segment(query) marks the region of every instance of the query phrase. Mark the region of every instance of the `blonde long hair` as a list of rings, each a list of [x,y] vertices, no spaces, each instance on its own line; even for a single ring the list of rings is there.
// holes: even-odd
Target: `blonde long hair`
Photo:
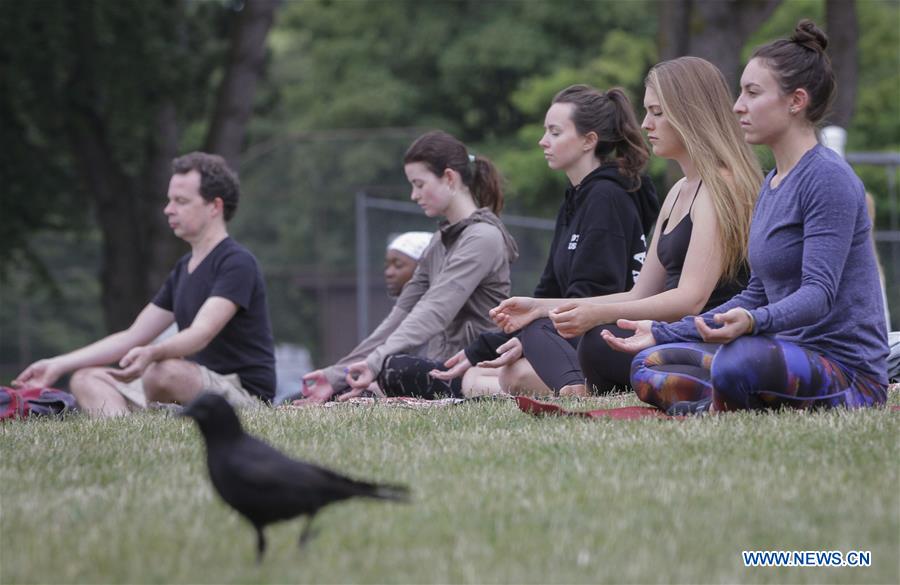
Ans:
[[[656,64],[647,75],[645,85],[656,93],[665,116],[679,135],[705,186],[711,194],[717,220],[719,235],[723,245],[723,278],[734,278],[746,261],[751,216],[763,177],[758,159],[745,141],[736,116],[732,110],[734,99],[720,70],[710,62],[696,57],[682,57]]]

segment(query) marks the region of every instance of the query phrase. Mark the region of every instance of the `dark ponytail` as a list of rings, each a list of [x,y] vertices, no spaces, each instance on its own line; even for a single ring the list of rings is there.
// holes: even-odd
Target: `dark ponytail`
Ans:
[[[488,207],[494,214],[499,215],[504,205],[502,189],[502,178],[495,166],[490,160],[480,155],[475,155],[475,159],[472,163],[474,170],[472,182],[469,186],[478,207]]]
[[[829,58],[825,52],[828,42],[827,36],[810,19],[803,19],[797,25],[790,39],[780,39],[757,48],[750,57],[762,59],[768,68],[772,71],[783,93],[788,94],[799,88],[805,89],[810,96],[809,105],[805,111],[805,117],[815,126],[825,117],[834,98],[836,83]]]
[[[640,181],[640,175],[648,163],[650,155],[645,143],[631,103],[626,94],[619,88],[612,88],[606,93],[616,108],[617,132],[621,139],[616,148],[620,169],[627,176],[631,178],[639,185]]]
[[[552,103],[569,103],[574,106],[571,117],[577,132],[583,136],[592,131],[598,135],[598,142],[594,152],[597,158],[604,161],[614,158],[622,174],[631,179],[634,185],[633,190],[640,188],[640,176],[649,159],[649,152],[645,144],[630,101],[621,88],[613,88],[606,92],[602,92],[590,86],[580,84],[571,86],[559,92],[554,98]]]
[[[426,165],[430,172],[439,177],[449,168],[457,172],[463,182],[469,189],[478,208],[487,207],[495,214],[499,214],[503,207],[502,177],[492,162],[483,156],[471,156],[463,143],[448,133],[441,131],[431,131],[417,138],[405,153],[404,164],[420,162]]]

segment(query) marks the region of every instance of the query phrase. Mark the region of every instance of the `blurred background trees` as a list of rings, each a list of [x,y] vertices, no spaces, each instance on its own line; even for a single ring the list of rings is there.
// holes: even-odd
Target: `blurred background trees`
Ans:
[[[159,2],[38,2],[4,6],[2,55],[7,86],[2,109],[3,126],[18,137],[4,150],[3,167],[8,189],[3,200],[11,209],[3,215],[12,226],[7,244],[11,253],[0,258],[0,269],[5,273],[26,260],[34,267],[41,266],[41,255],[30,240],[31,234],[52,228],[55,232],[83,229],[93,222],[101,232],[101,301],[107,330],[127,327],[185,249],[172,235],[160,211],[169,181],[171,159],[184,150],[200,147],[220,153],[237,165],[246,125],[254,105],[254,88],[259,75],[276,4],[271,0],[255,0],[239,11],[227,4],[167,1]],[[186,126],[202,127],[204,141],[183,140]]]
[[[321,304],[338,290],[353,291],[355,192],[397,199],[408,197],[401,166],[402,153],[411,140],[425,129],[444,128],[498,163],[508,180],[508,212],[551,218],[560,201],[565,177],[548,170],[537,145],[548,100],[571,82],[624,87],[641,113],[644,75],[653,62],[692,53],[715,61],[734,85],[753,46],[788,34],[801,16],[827,26],[841,91],[833,119],[848,128],[850,151],[900,151],[900,29],[898,0],[737,0],[523,1],[519,2],[394,0],[365,2],[244,0],[124,2],[46,0],[5,5],[0,25],[0,125],[8,139],[1,152],[4,253],[0,258],[0,374],[5,380],[27,361],[68,349],[128,323],[156,289],[183,247],[167,228],[162,213],[171,157],[197,148],[220,152],[240,167],[244,197],[230,231],[259,255],[268,281],[277,341],[307,345],[319,359],[327,357],[322,341],[330,322]],[[857,168],[879,205],[879,226],[888,228],[888,177],[882,168]],[[433,226],[421,218],[377,218],[386,230]],[[651,169],[659,191],[667,189],[666,163],[654,159]],[[900,268],[886,265],[897,298]],[[370,245],[376,259],[385,245],[381,231]],[[543,254],[539,237],[525,249],[538,258]],[[535,284],[523,275],[513,285],[526,292]]]

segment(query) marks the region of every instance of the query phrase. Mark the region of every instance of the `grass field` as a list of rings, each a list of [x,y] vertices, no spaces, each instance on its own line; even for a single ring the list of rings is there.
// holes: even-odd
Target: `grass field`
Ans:
[[[295,546],[302,522],[281,523],[268,529],[270,547],[264,564],[254,564],[254,530],[218,500],[207,480],[202,440],[191,422],[156,412],[100,422],[76,414],[63,420],[12,421],[0,424],[0,582],[5,583],[270,583],[293,582],[362,583],[585,583],[604,582],[900,583],[900,412],[887,411],[753,414],[744,413],[679,421],[645,419],[632,421],[533,418],[518,411],[512,402],[483,402],[421,411],[386,406],[244,412],[245,426],[285,451],[358,477],[410,484],[415,496],[410,506],[358,500],[330,507],[316,518],[318,534],[302,552]],[[865,568],[744,568],[741,550],[871,550],[872,566]],[[578,409],[632,404],[634,399],[624,397],[565,403]]]

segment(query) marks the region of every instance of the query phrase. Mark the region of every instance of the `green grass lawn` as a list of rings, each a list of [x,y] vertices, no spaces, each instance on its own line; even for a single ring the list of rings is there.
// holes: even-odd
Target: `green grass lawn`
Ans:
[[[218,499],[207,479],[202,441],[192,422],[155,411],[119,420],[95,421],[76,414],[63,420],[10,421],[0,425],[0,583],[279,583],[283,582],[372,583],[586,583],[603,582],[900,583],[900,490],[898,486],[900,413],[886,410],[759,414],[743,413],[678,421],[646,419],[631,421],[534,418],[518,411],[513,402],[482,402],[422,411],[385,406],[245,412],[244,426],[288,453],[361,478],[410,484],[415,499],[408,505],[356,500],[327,508],[316,518],[317,535],[302,552],[295,546],[302,522],[294,521],[269,527],[269,552],[262,566],[255,565],[254,530]],[[744,568],[741,550],[871,550],[871,568]],[[583,409],[634,404],[631,397],[565,403]]]

